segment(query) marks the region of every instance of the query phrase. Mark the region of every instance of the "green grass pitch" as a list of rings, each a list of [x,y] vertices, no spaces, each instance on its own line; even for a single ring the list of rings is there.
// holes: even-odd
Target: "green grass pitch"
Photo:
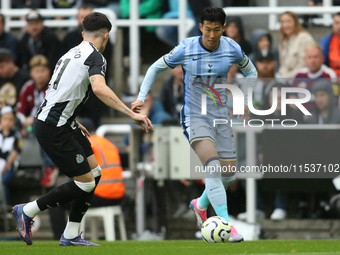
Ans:
[[[202,241],[174,241],[119,241],[115,242],[99,241],[97,243],[101,244],[101,247],[59,247],[57,241],[34,241],[33,246],[28,246],[24,243],[19,241],[4,241],[0,242],[0,255],[66,255],[70,254],[75,255],[129,255],[127,254],[140,255],[146,254],[148,255],[155,254],[159,255],[166,254],[184,254],[202,255],[215,254],[213,255],[224,254],[232,255],[241,254],[267,254],[265,255],[288,254],[321,255],[340,254],[340,240],[271,240],[249,241],[239,243],[209,244]]]

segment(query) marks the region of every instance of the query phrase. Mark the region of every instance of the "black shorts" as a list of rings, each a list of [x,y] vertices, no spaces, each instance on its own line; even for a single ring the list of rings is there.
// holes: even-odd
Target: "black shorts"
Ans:
[[[34,128],[35,134],[39,143],[42,148],[59,169],[62,172],[70,178],[88,173],[91,169],[86,158],[94,154],[89,141],[85,135],[78,126],[74,129],[67,125],[60,127],[56,127],[54,126],[39,120],[35,120],[35,124]]]

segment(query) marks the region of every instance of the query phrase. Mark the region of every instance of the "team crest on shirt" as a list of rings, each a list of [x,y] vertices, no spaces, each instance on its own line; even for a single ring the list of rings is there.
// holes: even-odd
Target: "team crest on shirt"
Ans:
[[[173,48],[169,53],[167,57],[169,60],[173,54],[174,54],[177,49],[177,46]]]
[[[80,164],[81,163],[84,161],[84,157],[80,154],[77,154],[76,157],[76,162]]]

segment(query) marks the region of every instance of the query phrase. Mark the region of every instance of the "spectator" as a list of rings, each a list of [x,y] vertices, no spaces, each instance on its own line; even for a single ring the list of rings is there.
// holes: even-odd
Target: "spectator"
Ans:
[[[83,4],[78,10],[77,16],[78,26],[75,30],[67,34],[64,38],[63,42],[64,50],[64,54],[72,48],[80,44],[83,40],[82,34],[83,28],[83,21],[85,17],[93,12],[93,8],[89,5]],[[99,99],[92,93],[90,93],[89,97],[87,102],[79,113],[80,116],[85,117],[89,117],[93,122],[95,126],[99,126],[100,116],[98,109],[101,103]],[[109,77],[111,68],[112,50],[113,47],[109,39],[107,46],[104,51],[103,54],[107,62],[107,77]]]
[[[244,33],[244,29],[242,19],[238,16],[227,16],[226,21],[226,35],[235,41],[239,44],[246,55],[248,55],[252,52],[252,48],[251,43],[247,40],[245,38]]]
[[[313,114],[307,120],[307,124],[340,124],[340,110],[336,107],[333,94],[332,83],[324,79],[318,81],[314,83],[312,90],[315,97],[315,106]]]
[[[27,32],[23,36],[20,42],[20,54],[19,54],[21,66],[25,69],[28,69],[28,65],[31,58],[36,55],[41,54],[47,57],[49,64],[50,69],[53,70],[58,60],[61,55],[61,45],[59,40],[56,36],[51,30],[44,26],[43,22],[43,18],[36,10],[31,10],[29,14],[26,16],[27,26]]]
[[[82,0],[47,0],[46,3],[46,8],[50,9],[59,8],[79,8],[81,6],[82,2]]]
[[[17,115],[21,121],[23,129],[21,133],[23,137],[29,136],[25,129],[32,128],[34,121],[34,117],[39,107],[43,102],[50,78],[50,70],[48,66],[48,61],[45,56],[41,55],[35,55],[31,60],[29,64],[30,68],[30,75],[32,78],[31,80],[27,81],[21,90],[19,99],[18,104]]]
[[[183,76],[182,66],[177,66],[176,68],[172,69],[171,68],[172,74],[169,78],[164,81],[161,90],[160,96],[160,100],[163,106],[165,111],[173,117],[171,118],[178,120],[179,122],[180,115],[180,111],[182,104],[183,80],[182,82]]]
[[[4,15],[0,14],[0,48],[6,48],[10,50],[11,51],[15,61],[17,60],[17,56],[19,47],[19,42],[17,38],[11,34],[4,31],[5,25],[5,19]]]
[[[9,105],[13,107],[15,106],[19,98],[19,94],[22,87],[23,87],[24,83],[31,79],[27,71],[22,69],[15,65],[13,56],[10,50],[4,48],[0,48],[0,101]]]
[[[272,38],[271,34],[267,30],[261,29],[257,29],[253,31],[252,32],[250,38],[251,38],[252,46],[252,52],[249,56],[250,60],[254,63],[256,63],[258,54],[259,52],[263,52],[267,51],[273,53],[275,58],[276,64],[276,68],[278,68],[278,59],[279,59],[277,50],[273,48],[272,42]]]
[[[321,39],[320,44],[323,50],[324,59],[324,63],[335,71],[339,79],[340,73],[340,51],[339,47],[340,35],[340,12],[339,12],[333,15],[333,23],[332,25],[333,33],[327,35]]]
[[[98,207],[118,205],[122,202],[125,192],[125,187],[122,174],[123,169],[121,165],[118,148],[111,143],[110,141],[103,137],[95,135],[91,135],[89,138],[95,156],[99,164],[102,168],[102,173],[101,178],[94,192],[91,203],[91,208]],[[55,240],[59,240],[61,235],[63,232],[66,225],[65,212],[64,214],[65,209],[70,209],[70,204],[66,204],[65,206],[51,208],[49,211],[53,231]]]
[[[272,82],[274,78],[278,78],[278,76],[275,71],[276,67],[276,62],[274,54],[272,52],[265,50],[258,52],[255,57],[256,60],[255,64],[257,69],[258,75],[258,77],[256,85],[253,94],[253,106],[257,109],[267,109],[269,108],[264,108],[265,100],[265,91],[268,84]]]
[[[280,20],[281,25],[280,32],[279,57],[280,65],[279,72],[283,77],[290,78],[294,77],[296,71],[305,66],[304,60],[305,50],[306,46],[315,42],[310,34],[304,30],[299,22],[298,16],[294,12],[287,11],[281,15]]]
[[[158,39],[172,47],[174,47],[179,44],[178,43],[178,27],[176,26],[158,26],[156,30],[156,35]],[[168,0],[169,9],[171,9],[169,11],[165,13],[162,17],[164,19],[177,19],[179,16],[179,0]],[[188,5],[187,14],[186,12],[187,18],[193,18],[193,17],[192,13],[189,6]],[[199,33],[195,34],[189,32],[189,36],[199,35]]]
[[[322,48],[317,44],[311,44],[306,47],[305,55],[304,59],[306,67],[298,70],[295,76],[293,85],[297,87],[306,88],[311,92],[313,85],[317,80],[322,79],[326,79],[333,83],[337,83],[337,76],[335,72],[330,68],[323,64],[324,60],[324,57],[322,53]],[[314,108],[315,103],[315,99],[313,96],[308,102],[304,104],[304,105],[308,111],[312,112]],[[339,96],[338,95],[333,96]]]
[[[27,9],[31,9],[46,8],[46,4],[45,6],[46,0],[11,0],[12,8]]]
[[[5,193],[6,201],[7,205],[11,205],[10,200],[10,195],[8,186],[11,180],[15,176],[15,172],[18,165],[17,158],[20,152],[22,147],[22,143],[20,133],[15,129],[16,119],[15,114],[11,106],[5,106],[1,108],[0,125],[0,167],[2,178],[1,178],[5,189]]]
[[[22,123],[22,128],[21,133],[23,137],[28,137],[30,134],[32,137],[32,129],[34,121],[34,117],[40,105],[43,103],[50,78],[50,71],[48,61],[46,57],[42,55],[35,55],[29,63],[30,73],[32,79],[26,83],[22,89],[20,94],[17,113],[18,113],[18,116]],[[44,162],[44,175],[41,181],[41,185],[45,187],[50,187],[54,186],[56,179],[58,175],[59,171],[55,165],[52,161],[42,149],[41,152]]]

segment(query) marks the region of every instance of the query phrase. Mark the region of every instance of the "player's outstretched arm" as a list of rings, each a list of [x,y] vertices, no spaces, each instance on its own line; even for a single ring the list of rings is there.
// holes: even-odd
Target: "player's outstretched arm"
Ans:
[[[245,106],[244,107],[244,114],[241,118],[241,121],[249,119],[248,108],[248,88],[252,88],[252,91],[254,91],[258,74],[256,68],[251,61],[247,56],[244,56],[244,58],[242,62],[237,64],[238,67],[246,77],[245,81],[244,92],[243,90]]]
[[[168,69],[168,68],[164,63],[162,57],[161,57],[149,67],[146,74],[141,86],[139,94],[137,99],[135,102],[131,103],[131,110],[137,113],[139,113],[140,109],[144,104],[146,97],[154,82],[155,81],[158,74]]]
[[[146,115],[138,114],[129,109],[116,95],[106,84],[105,79],[102,75],[93,75],[90,77],[90,81],[92,88],[92,89],[96,96],[103,102],[110,107],[119,111],[125,114],[131,118],[138,125],[144,130],[148,133],[148,129],[150,126],[153,131],[154,129],[152,123]]]

